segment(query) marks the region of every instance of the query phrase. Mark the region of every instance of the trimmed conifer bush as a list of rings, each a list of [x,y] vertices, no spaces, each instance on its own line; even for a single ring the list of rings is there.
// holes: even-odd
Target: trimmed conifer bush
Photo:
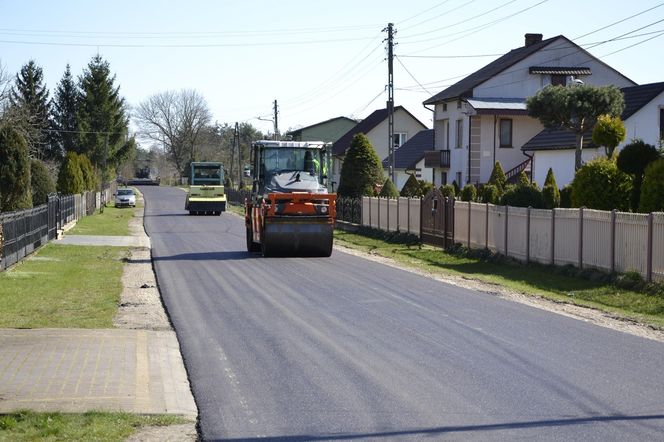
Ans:
[[[597,158],[587,163],[578,170],[571,185],[572,187],[571,202],[573,207],[584,207],[601,210],[611,210],[615,209],[623,211],[629,210],[632,185],[629,175],[619,170],[614,161],[604,158]]]
[[[504,172],[500,163],[498,160],[495,164],[489,179],[488,183],[496,186],[500,194],[504,193],[506,189],[507,184],[507,180]]]
[[[649,164],[645,171],[645,175],[641,189],[640,202],[639,210],[644,213],[653,212],[660,212],[664,211],[664,159],[659,159]]]
[[[383,169],[379,158],[366,135],[359,133],[354,136],[350,146],[346,154],[342,165],[338,193],[340,196],[357,198],[363,196],[373,196],[375,186],[383,182]]]
[[[439,191],[440,190],[443,196],[450,198],[455,198],[456,195],[455,190],[453,185],[446,184],[441,186],[440,187]]]
[[[455,195],[456,196],[460,196],[460,188],[455,179],[452,183],[453,189],[454,187]]]
[[[418,183],[418,194],[417,196],[423,197],[427,195],[430,191],[434,189],[434,185],[431,183],[423,180],[419,180]]]
[[[525,172],[526,171],[521,171],[518,177],[517,185],[520,186],[528,186],[532,185],[530,180]]]
[[[32,207],[32,200],[30,188],[30,160],[28,154],[28,146],[23,136],[15,129],[7,124],[4,124],[0,126],[0,210],[5,212],[26,209]]]
[[[487,184],[482,187],[481,193],[480,191],[481,197],[481,201],[485,203],[496,204],[500,203],[500,193],[497,186],[493,184]]]
[[[46,167],[42,161],[34,159],[31,162],[31,171],[30,175],[31,179],[31,188],[33,205],[35,206],[47,203],[48,199],[48,195],[55,192],[55,185]]]
[[[402,197],[416,197],[419,190],[419,184],[414,174],[410,175],[408,179],[404,185],[400,193]]]
[[[399,197],[399,193],[396,187],[393,183],[390,178],[387,178],[384,184],[383,185],[380,193],[379,196],[384,197],[393,198],[397,198]]]
[[[68,152],[60,169],[57,182],[57,190],[63,194],[78,194],[83,192],[85,187],[84,180],[79,161],[79,156],[73,152]]]
[[[476,201],[477,197],[477,190],[474,184],[468,184],[462,189],[461,194],[461,200],[464,201]]]
[[[620,152],[617,158],[617,167],[623,172],[632,176],[632,192],[630,198],[630,207],[635,211],[639,209],[639,202],[641,191],[641,186],[646,167],[652,162],[660,158],[660,154],[655,146],[645,143],[643,140],[637,139],[624,147]]]
[[[572,188],[571,184],[569,184],[560,189],[560,207],[563,208],[572,208],[572,202],[571,198],[572,192]]]
[[[506,190],[501,199],[501,204],[516,207],[521,207],[544,208],[544,204],[542,194],[543,193],[534,186],[526,185],[519,185],[517,186],[511,186]]]
[[[97,186],[97,178],[95,173],[94,168],[88,157],[84,154],[78,154],[78,161],[81,172],[83,178],[84,190],[87,191],[92,191],[96,190]]]
[[[556,182],[554,174],[552,168],[549,168],[544,184],[542,191],[542,195],[544,199],[544,207],[548,209],[559,207],[561,203],[561,195]]]

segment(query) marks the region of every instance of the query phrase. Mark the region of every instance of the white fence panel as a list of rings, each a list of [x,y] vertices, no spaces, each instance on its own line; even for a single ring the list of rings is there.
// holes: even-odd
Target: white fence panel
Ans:
[[[504,253],[505,251],[505,206],[490,205],[489,208],[488,242],[489,249],[495,252]]]
[[[653,258],[652,256],[653,281],[664,282],[664,213],[654,213],[653,216]]]
[[[625,213],[619,212],[616,216],[616,270],[619,272],[632,271],[636,271],[645,276],[647,268],[647,236],[648,215],[643,214]]]
[[[470,237],[471,247],[476,248],[486,248],[486,224],[487,204],[472,203],[470,204],[471,218],[471,222]]]
[[[508,247],[507,246],[508,255],[519,260],[525,261],[527,253],[527,237],[528,233],[527,229],[528,209],[519,207],[509,207],[508,218],[508,233],[507,237]]]
[[[579,209],[556,209],[555,214],[555,252],[554,263],[557,265],[571,264],[577,266],[579,257],[578,253],[579,239]]]
[[[370,200],[370,222],[371,220],[370,226],[373,228],[379,228],[379,213],[378,198],[371,197]]]
[[[390,198],[391,199],[387,199],[388,215],[388,231],[397,231],[399,226],[398,211],[399,209],[398,204],[398,200]]]
[[[382,230],[387,230],[388,215],[387,208],[388,208],[387,204],[387,200],[384,198],[376,198],[378,209],[378,228]]]
[[[588,209],[584,209],[583,216],[583,267],[590,267],[611,271],[611,212]]]
[[[420,229],[421,207],[421,198],[409,198],[408,202],[410,209],[410,227],[409,232],[416,235],[420,236]]]
[[[463,245],[467,246],[468,238],[468,212],[470,203],[463,201],[456,201],[454,208],[454,241]]]
[[[407,198],[399,197],[398,199],[399,211],[398,218],[399,230],[403,232],[408,232],[410,228],[409,221],[409,202]]]
[[[545,264],[551,264],[551,222],[552,218],[551,214],[552,210],[536,209],[531,209],[530,220],[530,260]]]
[[[370,226],[370,207],[371,199],[368,197],[362,197],[362,220],[361,224],[364,226]]]

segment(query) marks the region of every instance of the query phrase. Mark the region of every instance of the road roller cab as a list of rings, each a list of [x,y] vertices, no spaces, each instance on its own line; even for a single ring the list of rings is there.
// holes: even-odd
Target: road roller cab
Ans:
[[[185,203],[185,210],[188,210],[190,214],[203,214],[218,215],[226,210],[226,197],[223,184],[224,180],[224,172],[223,165],[218,162],[192,162],[190,172],[190,184]]]
[[[336,195],[328,192],[328,173],[330,165],[330,144],[321,142],[302,142],[261,140],[252,144],[252,173],[253,181],[251,199],[245,202],[245,219],[248,251],[261,251],[264,256],[292,255],[297,256],[330,256],[332,251],[334,223],[336,211]]]

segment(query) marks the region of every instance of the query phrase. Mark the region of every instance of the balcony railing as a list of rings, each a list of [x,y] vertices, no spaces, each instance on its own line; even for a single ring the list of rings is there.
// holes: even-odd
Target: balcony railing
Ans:
[[[425,161],[425,168],[450,168],[450,150],[434,150],[432,151],[424,151]]]

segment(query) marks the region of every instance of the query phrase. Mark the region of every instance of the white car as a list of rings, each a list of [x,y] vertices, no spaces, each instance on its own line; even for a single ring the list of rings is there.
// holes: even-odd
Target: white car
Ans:
[[[136,197],[135,193],[133,189],[118,189],[115,198],[115,207],[121,207],[125,206],[130,207],[136,207]]]

